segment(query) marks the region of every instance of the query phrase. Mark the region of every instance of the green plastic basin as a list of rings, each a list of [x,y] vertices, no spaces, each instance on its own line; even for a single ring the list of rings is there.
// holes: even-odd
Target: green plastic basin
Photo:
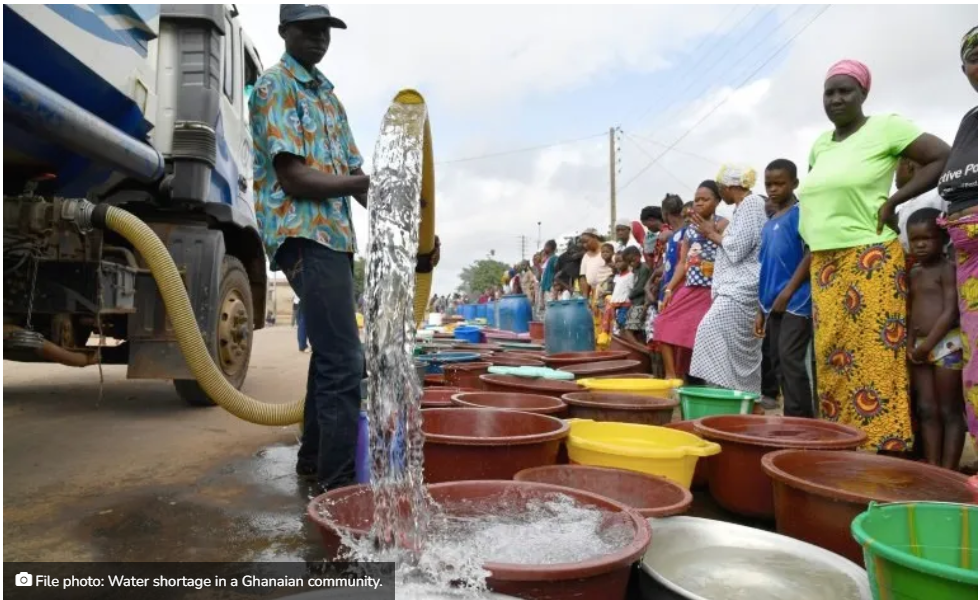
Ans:
[[[711,415],[742,414],[751,414],[755,404],[760,398],[760,394],[736,391],[721,388],[697,386],[699,387],[682,387],[677,390],[679,397],[684,420],[692,420]]]
[[[977,505],[925,502],[900,503],[880,505],[872,501],[867,510],[856,517],[851,526],[852,535],[862,547],[870,585],[875,600],[961,600],[977,597],[978,586],[977,521]]]

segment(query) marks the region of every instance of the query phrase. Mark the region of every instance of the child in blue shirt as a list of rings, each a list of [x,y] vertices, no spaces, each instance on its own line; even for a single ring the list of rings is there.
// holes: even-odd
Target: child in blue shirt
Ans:
[[[758,337],[770,336],[772,367],[777,373],[784,402],[784,415],[813,418],[815,413],[815,391],[807,370],[807,354],[811,346],[813,332],[811,296],[809,274],[811,257],[799,232],[800,212],[794,192],[799,184],[796,165],[787,159],[778,159],[768,165],[765,172],[766,193],[775,212],[763,228],[760,252],[759,312],[756,321],[755,332]]]

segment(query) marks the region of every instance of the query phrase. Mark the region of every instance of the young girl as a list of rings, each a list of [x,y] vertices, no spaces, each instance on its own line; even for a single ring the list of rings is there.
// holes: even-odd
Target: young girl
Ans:
[[[670,379],[685,378],[687,374],[687,367],[698,326],[711,305],[711,289],[717,245],[699,232],[699,228],[688,226],[685,231],[677,266],[670,281],[663,290],[663,296],[653,339],[659,343],[666,377]],[[693,210],[702,220],[714,222],[719,232],[723,232],[729,221],[714,214],[721,199],[719,188],[713,180],[705,180],[697,189],[694,200]]]
[[[950,469],[958,468],[966,432],[961,372],[964,367],[964,356],[959,327],[955,267],[944,255],[945,237],[937,222],[941,212],[933,208],[923,208],[910,215],[906,225],[910,252],[916,262],[910,272],[910,293],[908,359],[912,366],[912,385],[916,394],[926,462]]]

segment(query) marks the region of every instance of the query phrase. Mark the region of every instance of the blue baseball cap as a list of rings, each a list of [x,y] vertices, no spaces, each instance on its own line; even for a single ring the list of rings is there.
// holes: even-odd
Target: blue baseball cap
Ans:
[[[327,5],[319,4],[280,4],[280,24],[282,25],[299,22],[322,20],[326,20],[332,28],[347,29],[346,23],[340,19],[332,16]]]

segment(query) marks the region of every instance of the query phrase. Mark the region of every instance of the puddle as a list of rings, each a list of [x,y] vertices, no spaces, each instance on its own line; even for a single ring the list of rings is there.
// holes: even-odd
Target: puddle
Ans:
[[[190,487],[166,487],[104,498],[80,519],[75,519],[75,533],[83,543],[91,544],[96,561],[314,561],[324,560],[316,531],[307,521],[305,510],[311,494],[309,486],[294,474],[296,445],[278,445],[266,448],[249,457],[232,461],[212,470]]]

